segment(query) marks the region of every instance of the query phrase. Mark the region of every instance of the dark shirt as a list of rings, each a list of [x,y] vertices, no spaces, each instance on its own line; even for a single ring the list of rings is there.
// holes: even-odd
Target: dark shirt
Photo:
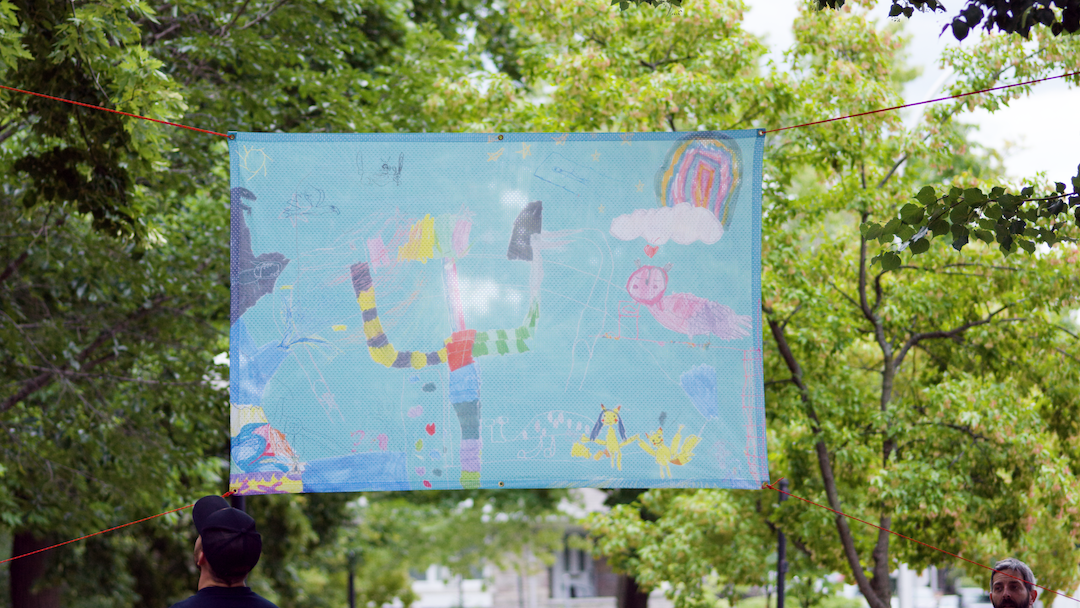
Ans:
[[[189,598],[175,604],[170,608],[277,608],[274,604],[254,592],[248,587],[212,587],[205,587]]]

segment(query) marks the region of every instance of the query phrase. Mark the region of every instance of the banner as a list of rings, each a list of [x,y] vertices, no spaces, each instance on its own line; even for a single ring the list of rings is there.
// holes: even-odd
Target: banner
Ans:
[[[711,487],[756,489],[768,478],[761,355],[760,236],[763,133],[751,131],[677,133],[327,134],[231,133],[231,279],[230,384],[232,448],[230,489],[242,494],[481,488],[614,487]]]

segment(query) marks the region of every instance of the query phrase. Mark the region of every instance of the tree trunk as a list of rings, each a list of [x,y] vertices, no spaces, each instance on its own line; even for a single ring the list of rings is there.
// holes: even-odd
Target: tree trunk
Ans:
[[[639,588],[636,581],[633,577],[625,575],[620,575],[618,585],[617,604],[618,608],[647,608],[649,596]]]
[[[9,563],[11,607],[16,608],[61,608],[61,587],[49,585],[45,578],[50,566],[50,552],[44,552],[15,560]],[[48,540],[36,537],[32,532],[20,531],[14,534],[12,545],[12,557],[41,549],[51,544]]]

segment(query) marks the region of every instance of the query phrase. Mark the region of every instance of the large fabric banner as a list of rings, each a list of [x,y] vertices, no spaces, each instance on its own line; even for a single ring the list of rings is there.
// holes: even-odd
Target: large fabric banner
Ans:
[[[763,135],[758,131],[677,133],[329,134],[231,133],[231,301],[230,380],[232,448],[230,489],[242,494],[475,488],[620,487],[696,487],[757,488],[768,478],[761,355],[760,236]]]

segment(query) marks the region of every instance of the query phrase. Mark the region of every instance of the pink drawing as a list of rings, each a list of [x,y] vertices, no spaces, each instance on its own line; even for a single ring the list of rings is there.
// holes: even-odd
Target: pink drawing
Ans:
[[[363,440],[365,435],[365,431],[361,430],[356,430],[350,433],[351,436],[356,436],[358,433],[360,436],[360,440],[362,441]]]
[[[633,300],[645,305],[657,321],[666,328],[688,336],[691,340],[698,335],[712,335],[725,340],[730,340],[748,336],[751,325],[750,317],[736,314],[730,307],[687,293],[665,295],[671,263],[663,267],[641,266],[630,275],[626,288]]]
[[[455,254],[459,257],[463,256],[468,249],[469,243],[468,243],[472,225],[470,219],[463,218],[458,220],[454,228],[452,236],[452,247]]]
[[[427,480],[424,480],[423,483],[424,487],[430,489],[432,486],[431,482]]]
[[[423,410],[422,406],[418,405],[411,408],[407,411],[407,416],[410,418],[416,418],[423,414]]]
[[[389,267],[392,263],[389,257],[387,248],[380,237],[377,237],[366,240],[372,267],[378,267],[382,266]]]
[[[425,426],[426,431],[429,435],[433,436],[435,433],[436,429],[436,425],[434,423],[430,423]]]
[[[386,451],[388,447],[388,436],[385,434],[379,434],[376,439],[381,450]]]
[[[420,466],[422,467],[416,467],[415,471],[418,476],[422,476],[424,475],[426,471],[425,467]]]
[[[645,245],[644,250],[645,254],[650,258],[652,258],[658,250],[658,246],[650,245]]]

